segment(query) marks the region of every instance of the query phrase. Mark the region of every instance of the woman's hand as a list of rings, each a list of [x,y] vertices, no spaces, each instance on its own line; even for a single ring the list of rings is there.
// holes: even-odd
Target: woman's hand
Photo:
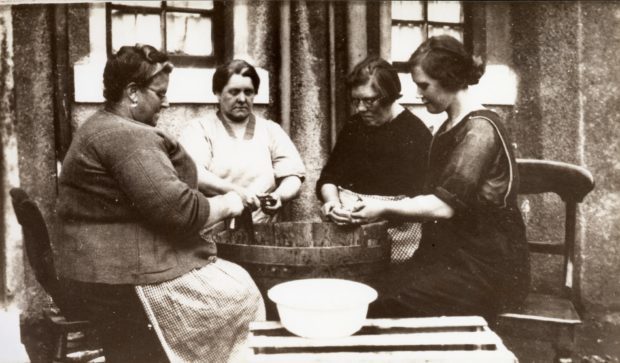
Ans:
[[[204,228],[207,228],[228,218],[233,218],[241,215],[245,208],[242,202],[242,197],[237,193],[232,191],[221,195],[214,196],[209,198],[209,216]]]
[[[321,208],[321,212],[324,218],[335,223],[336,224],[341,226],[353,224],[351,217],[351,210],[343,207],[339,202],[334,201],[330,201],[323,204]]]
[[[257,197],[259,199],[261,208],[264,213],[268,215],[272,215],[277,213],[278,211],[283,205],[282,199],[278,193],[265,193],[263,194],[258,194]]]
[[[236,186],[233,191],[238,194],[241,198],[244,207],[250,209],[248,210],[254,211],[260,208],[261,204],[256,194],[245,188]]]
[[[353,220],[351,218],[351,210],[347,208],[344,208],[340,206],[336,206],[338,207],[333,208],[331,212],[328,216],[330,220],[340,226],[349,225],[353,224]]]
[[[225,204],[229,211],[229,217],[235,217],[241,215],[245,207],[243,203],[242,197],[236,192],[228,192],[221,197],[225,200]]]
[[[337,207],[341,207],[340,203],[336,201],[328,201],[322,205],[320,210],[322,215],[324,219],[328,219],[333,210]]]
[[[366,200],[359,200],[355,205],[351,214],[351,219],[352,223],[360,224],[364,224],[371,223],[380,219],[383,217],[386,211],[385,204],[387,202],[376,200],[368,199]]]

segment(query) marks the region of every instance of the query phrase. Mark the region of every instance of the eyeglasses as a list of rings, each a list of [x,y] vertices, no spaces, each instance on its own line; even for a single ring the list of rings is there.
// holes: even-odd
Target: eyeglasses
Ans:
[[[166,92],[161,90],[157,90],[151,87],[147,87],[145,88],[155,93],[158,98],[162,101],[167,98]]]
[[[381,96],[376,96],[376,97],[356,98],[351,98],[351,104],[355,107],[359,107],[360,103],[363,103],[365,107],[370,107],[376,104],[379,100],[383,99],[383,97]]]

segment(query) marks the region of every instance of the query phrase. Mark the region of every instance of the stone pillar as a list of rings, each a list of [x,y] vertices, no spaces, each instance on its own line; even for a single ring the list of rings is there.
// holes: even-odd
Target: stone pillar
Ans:
[[[0,143],[0,207],[3,213],[0,222],[0,308],[6,308],[12,305],[20,305],[20,293],[23,289],[23,267],[22,240],[21,231],[12,208],[9,192],[10,188],[19,185],[17,149],[17,137],[15,127],[13,89],[14,91],[13,72],[13,45],[12,20],[10,6],[0,6]]]
[[[291,2],[291,33],[290,37],[291,57],[291,112],[290,117],[291,121],[290,134],[301,154],[307,170],[307,176],[302,189],[301,196],[293,204],[291,211],[291,218],[295,220],[319,220],[319,206],[314,191],[317,179],[330,150],[330,118],[329,66],[328,7],[327,2],[301,1]]]
[[[257,0],[248,3],[248,11],[251,15],[248,19],[248,47],[249,56],[254,65],[264,69],[269,73],[269,84],[261,84],[260,88],[269,86],[269,105],[265,111],[264,116],[277,122],[288,132],[290,120],[286,119],[284,114],[280,112],[282,105],[281,98],[288,96],[282,89],[282,78],[291,78],[285,66],[290,64],[281,61],[281,51],[280,40],[283,31],[280,12],[280,8],[287,5],[286,1]]]
[[[347,14],[348,12],[347,23],[348,51],[349,63],[349,71],[353,70],[353,67],[367,56],[367,36],[366,32],[367,26],[367,6],[365,2],[355,1],[347,1]]]
[[[247,3],[235,2],[247,7],[249,32],[247,40],[249,57],[259,66],[266,69],[270,76],[270,103],[265,112],[266,116],[280,123],[289,134],[299,151],[307,168],[307,177],[300,197],[287,208],[286,219],[301,220],[319,220],[319,206],[314,191],[316,181],[331,149],[331,141],[348,115],[345,79],[348,69],[348,54],[351,49],[348,43],[347,29],[354,31],[347,22],[351,5],[346,2],[287,1],[277,2],[262,0]],[[364,23],[355,26],[355,33],[360,33]],[[359,10],[359,4],[352,7]]]
[[[387,1],[381,1],[379,7],[379,23],[380,45],[380,57],[391,62],[391,41],[392,21],[391,6],[391,2]]]
[[[575,117],[579,119],[579,128],[573,132],[578,136],[578,143],[585,145],[575,157],[582,162],[594,175],[596,186],[582,207],[582,223],[586,226],[580,231],[582,264],[581,275],[581,288],[583,299],[588,303],[607,308],[620,306],[620,285],[618,281],[620,274],[620,139],[620,64],[617,59],[620,52],[620,2],[579,2],[578,21],[578,70],[581,94],[573,102],[580,105],[580,111]],[[617,313],[608,317],[616,326],[620,326],[620,318]]]
[[[52,5],[19,5],[12,8],[14,45],[15,119],[18,148],[20,184],[38,204],[49,227],[53,227],[54,205],[57,193],[57,173],[54,120],[54,106],[52,50],[52,39],[51,30],[53,26]],[[22,315],[22,337],[32,361],[45,361],[46,349],[46,334],[41,318],[42,308],[48,304],[48,298],[36,281],[27,261],[22,260],[25,270],[24,311]]]

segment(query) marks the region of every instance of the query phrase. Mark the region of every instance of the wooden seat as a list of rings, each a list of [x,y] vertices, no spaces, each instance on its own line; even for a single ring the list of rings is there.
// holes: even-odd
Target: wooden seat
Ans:
[[[54,362],[66,362],[87,361],[102,355],[102,349],[92,347],[92,340],[84,337],[85,333],[93,334],[90,324],[76,308],[74,302],[63,289],[62,281],[58,279],[54,267],[51,246],[47,226],[39,209],[35,202],[30,199],[25,191],[19,188],[12,188],[10,192],[13,207],[18,221],[22,227],[25,248],[27,257],[36,279],[43,288],[50,296],[56,306],[45,310],[44,315],[55,337],[55,353]],[[81,358],[76,360],[75,355]]]
[[[529,241],[530,253],[539,253],[563,256],[563,279],[559,295],[536,292],[531,292],[523,305],[517,310],[504,312],[498,317],[497,329],[500,335],[508,335],[551,342],[555,352],[555,361],[560,362],[571,362],[575,328],[581,321],[579,313],[581,309],[578,286],[578,276],[574,268],[575,258],[575,246],[578,205],[595,186],[591,173],[583,167],[556,161],[525,159],[517,159],[520,177],[519,195],[529,195],[553,193],[559,196],[564,204],[564,241]]]

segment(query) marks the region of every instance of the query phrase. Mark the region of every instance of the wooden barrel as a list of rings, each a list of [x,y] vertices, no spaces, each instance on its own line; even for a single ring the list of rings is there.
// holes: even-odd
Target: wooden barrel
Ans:
[[[241,265],[250,273],[263,295],[267,306],[268,320],[277,319],[275,307],[267,297],[267,291],[276,284],[291,280],[305,278],[327,277],[348,279],[368,283],[390,265],[391,242],[387,234],[386,222],[382,222],[352,227],[342,227],[326,222],[280,222],[271,224],[255,224],[252,232],[244,229],[222,231],[211,236],[218,247],[218,256]]]

